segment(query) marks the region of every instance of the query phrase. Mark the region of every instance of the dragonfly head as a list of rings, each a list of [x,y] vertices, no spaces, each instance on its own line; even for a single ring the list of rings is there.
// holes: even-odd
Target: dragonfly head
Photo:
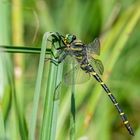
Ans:
[[[64,41],[67,45],[67,42],[69,44],[75,40],[76,38],[76,36],[75,35],[67,34],[66,35]]]

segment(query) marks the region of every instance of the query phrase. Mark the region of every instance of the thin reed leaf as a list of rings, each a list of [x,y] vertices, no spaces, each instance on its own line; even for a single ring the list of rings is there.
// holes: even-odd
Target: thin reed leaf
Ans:
[[[11,63],[9,55],[2,55],[1,50],[0,52],[0,63],[1,75],[6,74],[6,76],[1,77],[0,86],[0,128],[0,139],[5,139],[6,137],[6,132],[5,123],[9,121],[7,121],[7,116],[9,113],[9,105],[11,106],[10,98],[8,98],[8,100],[5,100],[5,104],[3,104],[3,99],[5,98],[5,94],[4,94],[6,90],[5,91],[5,87],[9,88],[11,91],[11,86],[9,85],[8,80],[9,80],[9,74],[6,69],[7,68],[6,65],[8,63],[8,64]],[[12,35],[8,32],[11,30],[9,19],[10,15],[10,9],[11,9],[9,5],[6,5],[2,2],[4,1],[0,1],[0,32],[0,45],[3,44],[5,45],[10,44],[10,35]],[[7,95],[10,97],[11,93],[7,89]],[[6,63],[6,64],[3,62],[8,62]],[[8,82],[5,82],[7,80]],[[1,86],[4,85],[3,87]],[[5,0],[7,1],[9,0]],[[4,63],[5,65],[3,65]],[[9,93],[10,95],[8,95]],[[10,69],[9,70],[10,72]]]
[[[5,133],[5,129],[3,115],[1,106],[1,102],[0,105],[0,130],[1,130],[0,134],[0,138],[1,140],[6,138],[4,137],[6,136]]]
[[[74,65],[74,61],[72,64],[73,71],[72,69],[73,73],[72,71],[72,78],[73,84],[71,90],[71,106],[70,121],[70,140],[75,140],[75,76]]]
[[[25,53],[40,54],[41,52],[41,48],[32,47],[20,46],[10,46],[0,45],[0,50],[1,52],[16,53]],[[46,54],[51,54],[51,49],[47,48],[46,50]]]
[[[20,134],[22,140],[26,140],[28,137],[28,132],[26,123],[25,118],[24,106],[24,102],[23,97],[24,99],[23,84],[24,80],[23,79],[23,74],[18,75],[18,77],[16,73],[15,74],[14,78],[13,76],[14,94],[14,98],[13,98],[15,110],[17,121],[18,126]],[[18,44],[23,44],[23,25],[24,27],[22,20],[22,2],[19,0],[13,0],[12,3],[13,4],[15,3],[19,6],[16,6],[16,7],[12,5],[11,11],[12,29],[13,32],[12,37],[12,43],[13,45]],[[14,68],[15,71],[20,70],[21,70],[21,74],[24,67],[24,62],[23,58],[25,58],[19,54],[15,54],[13,57],[13,58],[16,63],[15,67]]]
[[[55,140],[56,136],[57,124],[58,116],[59,106],[61,91],[61,85],[62,83],[61,82],[63,70],[63,63],[59,64],[60,66],[58,68],[58,72],[56,85],[58,86],[55,91],[54,105],[53,109],[53,113],[52,117],[53,115],[52,121],[51,136],[51,140]],[[59,129],[59,126],[58,127]]]

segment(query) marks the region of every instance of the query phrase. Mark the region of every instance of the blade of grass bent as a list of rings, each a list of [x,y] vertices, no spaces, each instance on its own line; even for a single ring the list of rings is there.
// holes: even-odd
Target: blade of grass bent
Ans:
[[[42,125],[40,137],[40,140],[54,140],[55,138],[56,128],[57,118],[58,106],[58,102],[57,100],[59,96],[56,91],[58,89],[56,89],[59,85],[61,81],[62,75],[62,70],[61,65],[57,66],[53,63],[51,63],[50,66],[49,75],[47,85],[46,95],[45,99],[44,111]],[[57,46],[58,44],[53,44],[56,45],[55,47],[56,48],[60,46]],[[59,66],[60,67],[60,71],[59,68]],[[54,116],[55,115],[57,116]]]
[[[46,94],[45,101],[44,109],[43,114],[44,112],[43,117],[41,131],[40,140],[50,140],[51,136],[51,126],[53,114],[53,104],[54,106],[53,102],[55,90],[56,85],[57,71],[57,67],[55,66],[56,65],[51,63],[50,69],[49,72],[48,82]]]
[[[38,109],[39,99],[41,88],[41,83],[43,74],[44,62],[46,50],[47,43],[47,39],[50,35],[51,36],[52,33],[48,32],[46,32],[43,37],[43,39],[41,49],[41,53],[39,62],[39,66],[38,71],[36,83],[34,95],[33,107],[33,111],[32,111],[29,131],[29,138],[30,140],[34,140],[35,138],[35,129],[36,125],[37,113]]]

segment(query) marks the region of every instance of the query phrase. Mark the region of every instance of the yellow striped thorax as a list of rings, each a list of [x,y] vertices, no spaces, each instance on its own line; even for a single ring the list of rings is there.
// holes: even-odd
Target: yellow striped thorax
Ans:
[[[74,40],[71,44],[70,50],[75,51],[79,51],[79,52],[83,50],[83,44],[81,40],[76,40],[78,39]]]

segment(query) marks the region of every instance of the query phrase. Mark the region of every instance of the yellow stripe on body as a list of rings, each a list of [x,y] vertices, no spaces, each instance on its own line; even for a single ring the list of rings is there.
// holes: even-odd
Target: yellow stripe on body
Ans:
[[[109,92],[108,95],[109,95],[113,94]]]
[[[100,82],[101,85],[104,85],[104,82]]]
[[[64,42],[66,45],[66,38],[64,38]]]
[[[124,124],[127,124],[128,122],[129,121],[125,121]]]
[[[75,45],[83,45],[83,43],[81,42],[75,42]]]
[[[97,75],[96,72],[91,72],[92,75]]]
[[[86,64],[81,64],[82,67],[86,67],[88,65]]]
[[[74,56],[78,59],[83,59],[83,57],[81,56]]]
[[[84,63],[86,64],[81,64],[82,67],[90,66],[90,64],[88,63]],[[96,72],[90,72],[91,74]],[[92,69],[92,67],[89,68]],[[97,74],[92,74],[95,75]]]
[[[119,114],[122,115],[120,116],[124,115],[124,112],[123,112]]]
[[[77,48],[70,48],[70,50],[78,51],[82,51],[83,48],[79,47],[81,48],[75,47]]]

